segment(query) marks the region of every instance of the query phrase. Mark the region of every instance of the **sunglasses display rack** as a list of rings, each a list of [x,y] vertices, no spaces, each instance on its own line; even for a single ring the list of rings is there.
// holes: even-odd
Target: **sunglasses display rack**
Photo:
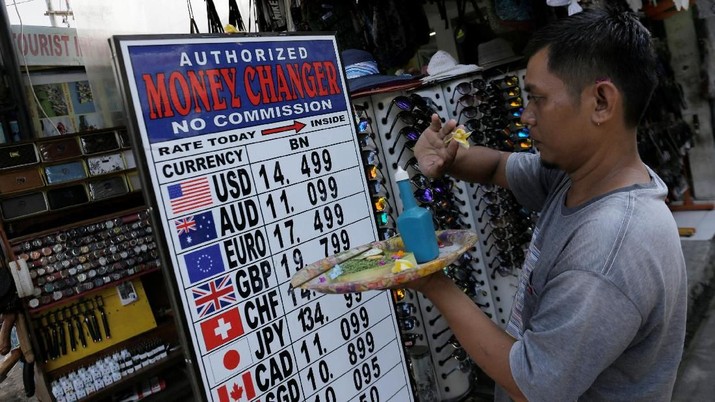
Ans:
[[[386,163],[381,140],[374,130],[372,122],[376,120],[372,110],[364,104],[354,104],[353,108],[355,119],[358,123],[357,132],[370,195],[378,232],[379,239],[383,240],[393,236],[397,233],[395,216],[396,206],[394,201],[396,193],[392,181],[384,173]]]
[[[386,188],[394,188],[392,177],[398,165],[404,168],[410,176],[416,199],[433,214],[437,229],[458,228],[476,230],[480,239],[478,244],[445,271],[493,321],[502,326],[506,324],[518,282],[518,275],[535,219],[535,215],[520,208],[509,192],[494,186],[481,186],[449,178],[430,179],[422,174],[412,150],[423,130],[428,127],[431,114],[437,113],[443,123],[454,118],[470,132],[470,143],[507,151],[533,152],[528,130],[519,120],[524,104],[521,85],[523,70],[515,74],[485,77],[477,74],[434,85],[424,86],[409,92],[391,92],[372,95],[354,100],[363,112],[362,124],[370,123],[372,144],[377,148],[380,159],[379,173]],[[469,392],[474,379],[474,366],[435,307],[421,295],[408,290],[393,291],[405,348],[423,345],[429,348],[441,399],[457,400]],[[398,196],[388,197],[392,219],[396,218],[402,206]]]
[[[508,321],[514,294],[518,286],[518,279],[537,215],[520,207],[511,193],[496,186],[469,184],[467,191],[484,260],[487,286],[484,290],[489,292],[495,312],[492,318],[498,325],[505,326]],[[520,121],[525,101],[523,94],[524,69],[512,73],[485,77],[468,77],[442,86],[450,100],[448,107],[450,116],[471,131],[470,143],[510,152],[534,152],[528,130]]]
[[[432,212],[437,228],[470,228],[471,217],[463,207],[468,205],[464,185],[452,179],[432,180],[422,174],[412,152],[412,148],[422,132],[428,125],[432,111],[446,119],[446,104],[439,87],[431,87],[409,94],[403,92],[374,95],[362,103],[363,107],[371,112],[374,131],[379,138],[385,163],[381,170],[382,175],[391,183],[398,164],[408,172],[418,201]],[[439,313],[429,301],[411,291],[402,290],[406,300],[396,301],[399,323],[408,357],[411,351],[427,347],[430,352],[436,387],[441,400],[458,400],[470,391],[472,371],[466,355],[453,339],[453,335]],[[402,205],[397,196],[390,198],[393,219],[397,217]],[[461,262],[465,266],[474,265],[475,261],[470,257],[468,261]],[[463,269],[471,279],[471,269]],[[476,279],[471,283],[475,286],[480,280]],[[472,255],[478,254],[473,250]]]

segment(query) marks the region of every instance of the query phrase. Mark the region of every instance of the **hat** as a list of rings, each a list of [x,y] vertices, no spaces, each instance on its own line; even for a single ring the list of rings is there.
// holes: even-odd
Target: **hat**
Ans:
[[[356,49],[348,49],[342,52],[342,58],[345,69],[349,91],[352,92],[390,85],[395,83],[413,79],[411,75],[386,75],[380,74],[377,63],[372,55],[367,51]]]
[[[516,55],[511,46],[504,38],[498,38],[478,44],[478,65],[484,69],[487,69],[522,59],[522,56]]]
[[[456,60],[447,52],[439,49],[430,59],[427,69],[428,76],[421,79],[424,82],[430,82],[448,79],[465,74],[476,72],[482,70],[479,66],[472,64],[466,65],[462,64],[458,64]]]

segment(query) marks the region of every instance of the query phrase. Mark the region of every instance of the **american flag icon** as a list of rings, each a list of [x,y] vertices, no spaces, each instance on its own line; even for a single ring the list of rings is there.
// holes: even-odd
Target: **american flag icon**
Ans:
[[[202,207],[211,206],[213,202],[207,177],[201,177],[184,181],[178,184],[168,186],[168,193],[173,214],[180,214],[186,212],[195,210]]]

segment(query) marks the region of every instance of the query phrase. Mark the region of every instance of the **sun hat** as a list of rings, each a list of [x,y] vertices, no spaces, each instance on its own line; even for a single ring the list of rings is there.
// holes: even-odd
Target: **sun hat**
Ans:
[[[442,81],[466,74],[481,71],[481,69],[478,65],[470,64],[466,65],[457,63],[453,56],[444,50],[438,50],[430,59],[427,68],[428,75],[420,80],[424,82]]]
[[[478,65],[485,70],[501,65],[513,62],[524,58],[520,55],[516,55],[508,41],[502,38],[495,38],[495,39],[478,44]]]
[[[374,57],[369,52],[358,49],[347,49],[342,52],[342,60],[344,64],[348,87],[350,92],[354,92],[376,88],[388,86],[414,79],[412,75],[385,75],[380,73],[377,63]]]

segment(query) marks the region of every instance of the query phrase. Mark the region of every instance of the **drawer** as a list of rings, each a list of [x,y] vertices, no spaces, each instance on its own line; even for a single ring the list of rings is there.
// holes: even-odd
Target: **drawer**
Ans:
[[[110,178],[93,181],[88,184],[91,198],[95,201],[118,196],[123,195],[128,193],[128,188],[123,176],[115,176]]]
[[[119,149],[119,143],[114,131],[106,132],[107,133],[89,134],[80,136],[80,142],[83,154],[92,154],[115,151]]]
[[[47,201],[44,194],[40,192],[33,193],[11,198],[8,198],[0,201],[0,207],[3,217],[8,220],[29,216],[47,211],[48,207]]]
[[[118,171],[126,169],[126,165],[122,155],[117,153],[118,154],[110,154],[92,157],[88,157],[87,160],[88,168],[90,176],[94,176]]]
[[[54,189],[47,191],[47,200],[51,211],[83,204],[87,203],[89,201],[86,189],[84,184],[75,185]]]
[[[45,166],[44,169],[45,176],[48,184],[57,184],[86,178],[87,174],[84,163],[84,162],[80,160],[51,166]]]
[[[34,144],[24,144],[18,145],[0,147],[0,169],[6,169],[24,166],[38,163],[39,161],[35,146]]]
[[[28,190],[36,189],[45,186],[44,182],[38,168],[27,168],[20,170],[10,171],[6,173],[0,174],[0,194],[5,194]]]
[[[38,149],[41,159],[46,162],[51,162],[69,159],[78,157],[82,155],[82,152],[80,148],[79,143],[76,137],[73,137],[61,140],[38,143]]]

